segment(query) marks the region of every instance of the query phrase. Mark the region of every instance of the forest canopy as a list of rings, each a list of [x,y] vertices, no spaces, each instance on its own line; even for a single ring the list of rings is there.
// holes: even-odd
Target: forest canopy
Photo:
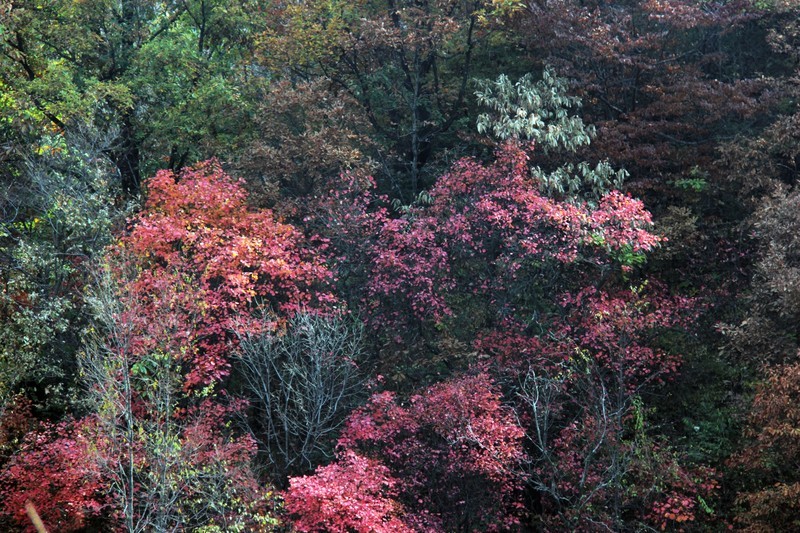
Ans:
[[[792,531],[800,529],[800,330],[800,6],[793,1],[578,0],[242,0],[0,0],[0,531],[289,531],[314,532],[621,531]]]

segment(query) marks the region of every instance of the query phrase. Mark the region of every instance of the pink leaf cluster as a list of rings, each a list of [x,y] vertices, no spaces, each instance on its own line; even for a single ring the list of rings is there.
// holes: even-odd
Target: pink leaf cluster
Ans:
[[[666,295],[653,284],[654,290],[633,289],[605,292],[592,287],[586,288],[574,295],[568,295],[563,298],[563,304],[568,313],[559,329],[561,335],[567,343],[575,342],[578,347],[587,350],[603,371],[613,375],[631,394],[650,382],[660,383],[674,375],[679,369],[681,357],[653,347],[653,341],[657,333],[666,329],[687,325],[695,302],[690,298]]]
[[[522,292],[544,263],[571,264],[582,258],[596,264],[609,263],[613,256],[610,252],[624,250],[639,252],[651,250],[661,239],[650,232],[652,220],[642,203],[616,191],[607,194],[595,208],[543,196],[529,169],[529,154],[526,147],[510,142],[498,148],[494,161],[487,164],[468,158],[458,161],[432,188],[427,199],[395,217],[379,205],[386,201],[355,180],[343,180],[344,190],[332,190],[330,198],[320,201],[319,218],[337,237],[333,239],[339,254],[340,275],[346,277],[357,272],[370,320],[377,325],[393,325],[411,316],[418,322],[438,322],[454,313],[452,302],[457,294],[479,296],[500,309]]]
[[[399,481],[391,476],[388,468],[376,460],[370,459],[349,450],[340,455],[337,462],[318,469],[313,476],[293,478],[285,497],[286,508],[297,517],[293,525],[298,531],[311,532],[399,533],[413,531],[401,520],[402,506],[394,499],[398,494]]]
[[[278,222],[270,211],[250,211],[245,203],[246,195],[241,183],[225,175],[218,162],[211,160],[177,173],[161,170],[148,184],[148,199],[143,212],[132,221],[130,233],[122,239],[121,249],[134,255],[143,268],[133,286],[143,300],[168,290],[169,283],[179,283],[189,289],[190,296],[173,309],[193,315],[194,331],[184,328],[188,336],[196,342],[197,352],[191,356],[193,368],[187,377],[187,386],[205,385],[225,376],[228,372],[227,343],[232,340],[228,334],[236,320],[245,321],[256,306],[269,308],[285,316],[304,307],[333,301],[333,296],[324,289],[331,276],[323,261],[305,245],[303,235],[292,226]]]
[[[403,483],[389,484],[396,489],[392,496],[403,511],[402,520],[416,530],[452,530],[464,524],[469,528],[504,530],[517,524],[520,517],[521,466],[525,458],[522,443],[524,433],[509,410],[502,405],[496,388],[486,374],[462,378],[436,385],[409,399],[406,405],[398,405],[393,394],[387,392],[374,395],[368,404],[350,415],[339,442],[339,461],[298,484],[294,481],[287,495],[287,501],[298,502],[305,497],[310,483],[326,483],[332,480],[321,477],[346,471],[355,457],[369,457],[384,466],[379,471],[384,480],[397,479]],[[295,506],[301,524],[313,519],[314,510]],[[358,520],[357,514],[349,514],[346,520]]]
[[[34,527],[26,513],[26,503],[31,502],[50,531],[80,531],[93,519],[98,519],[110,508],[105,480],[100,475],[91,460],[91,442],[85,438],[86,422],[76,424],[66,423],[46,425],[26,435],[20,451],[5,468],[0,479],[0,510],[21,530],[35,532]]]
[[[603,236],[606,244],[613,250],[619,250],[629,246],[633,252],[651,251],[662,239],[648,231],[653,223],[651,214],[644,208],[644,204],[640,201],[617,191],[612,191],[602,197],[597,209],[591,213],[591,227]]]

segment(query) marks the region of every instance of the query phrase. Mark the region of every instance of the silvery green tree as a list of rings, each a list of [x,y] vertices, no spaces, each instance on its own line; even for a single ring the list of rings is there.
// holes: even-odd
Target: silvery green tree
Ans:
[[[115,204],[117,181],[114,167],[107,155],[116,137],[116,128],[76,123],[63,130],[42,135],[29,146],[18,147],[21,155],[13,171],[15,178],[7,181],[0,193],[0,407],[13,395],[21,391],[38,400],[42,408],[59,411],[66,408],[72,394],[71,378],[75,373],[75,350],[79,343],[76,337],[83,321],[80,289],[84,283],[88,261],[110,242],[112,227],[124,211]]]
[[[477,118],[478,133],[491,135],[500,141],[531,141],[544,156],[575,154],[583,147],[588,146],[596,135],[595,127],[586,124],[575,114],[581,107],[580,98],[568,95],[568,83],[566,79],[558,77],[552,68],[546,67],[542,73],[541,79],[536,80],[532,74],[527,74],[515,82],[505,75],[501,75],[495,80],[478,80],[477,102],[485,109]],[[620,186],[627,174],[624,170],[614,170],[607,161],[601,161],[593,165],[585,161],[556,164],[546,169],[536,165],[531,167],[532,178],[538,183],[542,192],[552,196],[595,201],[607,192]]]

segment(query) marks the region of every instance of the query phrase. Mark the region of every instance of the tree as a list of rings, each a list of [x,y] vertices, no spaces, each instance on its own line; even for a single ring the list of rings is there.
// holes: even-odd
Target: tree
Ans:
[[[539,83],[527,77],[512,85],[506,77],[494,82],[483,82],[477,95],[488,111],[479,118],[479,129],[501,138],[493,160],[486,163],[470,158],[461,159],[412,205],[400,208],[396,215],[386,207],[388,199],[372,192],[372,185],[355,174],[345,176],[340,187],[331,189],[330,196],[316,201],[316,223],[329,239],[338,258],[340,285],[350,301],[368,312],[367,321],[372,324],[402,324],[406,338],[429,335],[428,325],[465,323],[467,340],[476,330],[514,312],[541,312],[553,303],[551,297],[592,268],[607,277],[618,267],[628,271],[644,262],[644,252],[653,249],[661,240],[650,232],[651,217],[640,202],[613,189],[625,175],[602,162],[593,168],[587,163],[535,166],[540,159],[573,157],[576,149],[589,143],[595,133],[571,112],[578,102],[565,94],[567,84],[547,70]]]
[[[107,150],[117,169],[122,188],[130,194],[138,194],[143,176],[163,166],[162,156],[170,168],[178,168],[203,156],[209,157],[224,149],[242,132],[242,86],[234,66],[246,55],[245,37],[251,24],[248,9],[255,5],[209,0],[155,4],[139,0],[74,2],[51,0],[41,3],[24,1],[5,3],[1,44],[0,77],[26,112],[25,122],[44,129],[62,129],[76,122],[86,122],[96,102],[104,107],[104,119],[120,128],[117,142]]]
[[[252,196],[262,196],[265,203],[278,203],[278,208],[299,220],[308,215],[306,209],[309,199],[326,194],[327,190],[337,183],[342,172],[363,172],[374,169],[375,165],[368,155],[373,149],[374,142],[365,134],[367,122],[356,101],[341,90],[337,90],[332,81],[321,78],[309,82],[291,83],[287,80],[272,83],[265,91],[264,101],[256,107],[254,121],[256,137],[240,156],[237,166],[248,179]]]
[[[602,135],[597,144],[598,151],[618,165],[622,165],[638,180],[658,178],[662,180],[684,178],[689,167],[697,165],[705,169],[713,159],[714,140],[730,132],[735,119],[749,116],[758,109],[756,97],[764,86],[758,79],[745,79],[764,66],[748,60],[744,52],[736,49],[735,30],[750,31],[748,24],[757,14],[754,7],[735,2],[698,4],[681,0],[628,2],[623,5],[565,0],[561,2],[535,2],[519,13],[516,20],[519,35],[535,55],[555,66],[563,75],[573,79]],[[767,48],[763,36],[753,35],[748,42],[756,46],[760,40],[762,54]],[[664,191],[662,183],[650,185]]]
[[[46,526],[58,531],[81,531],[94,525],[110,524],[109,513],[113,514],[113,504],[105,490],[107,481],[89,460],[92,444],[86,437],[86,422],[46,424],[27,434],[18,451],[0,475],[0,496],[3,503],[1,511],[18,530],[35,531],[26,513],[26,503],[31,502],[39,512]]]
[[[390,0],[383,2],[321,2],[302,7],[289,4],[276,9],[272,23],[262,37],[261,60],[280,74],[291,73],[306,78],[323,74],[358,102],[369,122],[372,138],[378,141],[379,150],[375,158],[380,165],[379,184],[382,191],[409,203],[430,184],[440,169],[434,162],[441,146],[456,148],[454,131],[467,114],[469,80],[476,72],[475,64],[483,52],[490,53],[486,45],[493,34],[495,3],[470,0],[440,0],[420,2]]]
[[[275,480],[282,480],[288,473],[296,474],[308,471],[331,456],[335,439],[345,417],[365,392],[364,371],[358,367],[365,359],[362,346],[363,326],[343,316],[328,316],[302,311],[289,318],[284,331],[245,332],[239,334],[240,360],[247,390],[252,400],[252,430],[260,440]]]
[[[542,153],[544,160],[552,165],[554,157],[575,154],[581,147],[588,146],[596,136],[596,130],[571,111],[581,107],[580,99],[568,94],[567,80],[557,76],[552,68],[548,67],[543,70],[541,81],[534,81],[532,74],[527,74],[514,83],[504,74],[493,81],[479,80],[476,95],[478,102],[486,112],[479,114],[477,121],[477,131],[482,134],[490,133],[501,142],[510,139],[533,142]],[[556,168],[545,170],[537,166],[531,169],[532,177],[538,182],[541,192],[551,197],[595,202],[606,193],[621,186],[627,174],[625,170],[614,171],[607,161],[601,161],[593,170],[587,162],[559,164]]]
[[[694,290],[714,290],[721,305],[731,304],[729,296],[744,283],[742,255],[746,253],[737,222],[748,215],[737,194],[749,184],[732,184],[729,178],[738,166],[719,165],[719,148],[738,135],[751,136],[767,123],[782,95],[771,87],[769,76],[785,76],[786,68],[768,45],[767,34],[770,23],[762,4],[743,2],[634,1],[621,3],[567,0],[531,2],[510,21],[533,61],[550,64],[570,80],[571,88],[584,101],[583,117],[599,129],[597,140],[583,150],[585,159],[607,158],[613,166],[625,168],[631,176],[624,189],[645,201],[668,240],[650,261],[663,280],[677,284],[691,284]]]
[[[396,501],[398,480],[391,477],[389,470],[377,460],[373,460],[360,456],[353,452],[344,452],[337,462],[318,469],[314,476],[292,478],[290,487],[285,496],[287,509],[298,517],[292,525],[299,531],[350,531],[369,533],[386,533],[414,531],[401,520],[402,506]]]
[[[179,332],[182,340],[191,342],[194,351],[183,355],[192,367],[186,377],[186,387],[207,386],[227,376],[230,366],[228,341],[236,340],[232,334],[235,327],[260,329],[264,324],[256,315],[259,309],[273,308],[280,320],[306,307],[331,303],[334,297],[325,290],[330,274],[320,257],[305,245],[303,237],[294,227],[277,222],[270,211],[249,211],[245,202],[246,194],[242,184],[227,176],[216,161],[208,161],[176,174],[170,171],[161,171],[148,182],[148,199],[141,214],[133,220],[130,233],[122,238],[118,250],[124,263],[126,253],[141,264],[141,272],[130,282],[137,287],[133,290],[152,314],[158,311],[156,301],[148,301],[165,283],[188,284],[196,293],[182,301],[178,309],[192,319],[186,321],[193,328]]]
[[[81,290],[86,281],[89,261],[101,253],[111,239],[112,228],[123,218],[124,207],[114,204],[118,189],[110,178],[114,167],[104,152],[114,140],[115,130],[99,131],[95,125],[76,126],[62,133],[40,136],[32,147],[33,152],[17,164],[15,179],[4,188],[0,202],[3,217],[0,223],[0,338],[0,406],[22,389],[51,415],[68,409],[75,391],[74,378],[78,345],[77,334],[85,323]]]
[[[798,350],[797,325],[800,318],[800,259],[797,252],[798,246],[797,230],[800,226],[800,217],[797,210],[800,194],[779,189],[773,197],[764,200],[762,206],[752,219],[755,236],[759,245],[759,257],[755,264],[751,288],[743,299],[748,311],[741,323],[726,327],[729,348],[746,364],[755,365],[766,363],[778,364],[794,362]]]
[[[491,355],[504,358],[502,371],[509,372],[522,386],[515,387],[532,450],[531,486],[542,499],[542,522],[551,529],[608,529],[624,531],[645,524],[664,527],[703,519],[702,509],[709,509],[707,502],[718,485],[714,471],[692,466],[672,449],[667,439],[654,435],[646,422],[646,401],[653,390],[676,376],[681,358],[653,346],[666,329],[687,324],[693,302],[680,298],[671,298],[658,291],[630,290],[608,294],[589,287],[573,297],[563,298],[568,313],[548,326],[547,333],[526,343],[537,350],[538,359],[512,351],[524,338]]]
[[[311,531],[323,525],[334,529],[352,527],[359,531],[374,528],[376,519],[401,520],[398,529],[461,531],[509,529],[519,524],[522,505],[519,500],[521,466],[526,458],[520,445],[523,434],[511,411],[502,405],[496,388],[486,374],[463,377],[439,384],[409,398],[407,406],[398,405],[393,394],[387,392],[374,395],[366,406],[355,411],[349,418],[338,444],[338,460],[331,465],[321,468],[312,476],[291,479],[286,496],[289,511],[295,514],[300,528]],[[352,503],[329,497],[361,483],[365,488],[365,494]],[[377,477],[368,481],[363,478],[363,467],[373,464]],[[320,486],[334,483],[333,487],[322,490]],[[363,506],[368,513],[359,514]]]
[[[329,275],[321,260],[303,246],[302,237],[293,227],[276,222],[269,211],[250,212],[245,205],[245,191],[212,161],[175,175],[165,170],[149,181],[149,197],[142,212],[130,221],[129,230],[109,249],[88,297],[95,323],[87,332],[80,364],[89,386],[92,413],[81,420],[80,438],[89,443],[80,465],[103,480],[122,527],[130,531],[169,530],[185,523],[193,527],[267,529],[272,527],[269,493],[259,486],[251,467],[257,443],[248,435],[239,435],[225,422],[244,409],[243,403],[230,400],[218,386],[229,373],[228,342],[235,340],[234,325],[242,327],[241,332],[275,331],[290,313],[313,304],[333,301],[324,288]],[[271,305],[277,314],[272,322],[265,323],[259,310]]]
[[[224,394],[215,394],[209,389],[201,393],[188,392],[185,387],[187,368],[184,357],[193,351],[194,340],[180,331],[194,327],[182,309],[196,292],[184,281],[170,278],[145,300],[136,291],[137,285],[109,267],[98,275],[90,301],[95,319],[93,338],[89,338],[80,365],[89,387],[89,396],[94,412],[85,419],[88,425],[82,436],[92,445],[85,459],[103,478],[108,497],[121,527],[130,532],[173,530],[182,527],[218,527],[224,529],[266,530],[276,523],[270,515],[269,493],[260,487],[252,467],[256,449],[255,441],[248,435],[237,436],[226,421],[244,408],[242,402],[226,401]]]
[[[784,365],[776,365],[767,371],[766,379],[758,387],[748,419],[746,435],[751,441],[733,460],[734,466],[742,471],[742,479],[745,483],[736,500],[739,507],[736,519],[743,531],[777,531],[791,529],[798,525],[798,492],[800,488],[800,480],[797,475],[797,467],[800,456],[800,443],[797,430],[799,416],[796,399],[800,391],[800,369],[796,363]]]
[[[650,216],[639,201],[614,191],[605,194],[595,207],[551,199],[539,192],[539,183],[530,176],[528,153],[518,145],[508,142],[498,149],[495,161],[486,165],[468,158],[457,162],[449,172],[440,178],[425,200],[399,218],[391,218],[386,210],[365,211],[371,204],[380,200],[367,192],[364,198],[345,205],[342,200],[348,193],[334,194],[321,214],[339,234],[339,242],[332,243],[341,250],[340,268],[349,274],[363,269],[364,299],[373,324],[404,323],[413,334],[415,325],[441,322],[454,313],[451,304],[475,301],[483,310],[472,316],[464,309],[458,309],[476,325],[474,317],[489,314],[488,320],[514,309],[541,305],[537,290],[552,291],[556,287],[543,285],[558,275],[558,265],[592,264],[601,268],[614,262],[630,269],[642,260],[642,252],[655,246],[660,239],[648,231]],[[370,260],[365,266],[352,264],[363,258]]]

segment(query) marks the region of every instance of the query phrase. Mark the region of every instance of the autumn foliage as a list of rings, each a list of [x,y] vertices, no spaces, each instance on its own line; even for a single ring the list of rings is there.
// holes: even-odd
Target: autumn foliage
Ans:
[[[15,526],[26,531],[35,531],[26,513],[26,503],[30,501],[34,505],[47,527],[61,531],[77,531],[90,526],[94,522],[99,523],[109,512],[114,513],[113,503],[105,491],[107,481],[90,460],[92,443],[88,438],[87,421],[75,424],[65,423],[54,426],[46,426],[28,433],[21,447],[21,451],[8,465],[0,478],[0,492],[3,513],[10,517]]]
[[[487,375],[477,375],[440,384],[408,399],[408,407],[398,405],[392,393],[381,393],[373,396],[366,406],[355,411],[348,420],[339,441],[337,462],[320,469],[314,476],[292,479],[286,498],[288,509],[299,517],[299,523],[307,530],[346,530],[353,521],[361,521],[358,530],[367,531],[388,526],[382,520],[389,519],[403,525],[400,530],[442,530],[473,529],[504,530],[518,525],[522,515],[521,494],[525,456],[522,446],[523,432],[514,419],[511,411],[502,405],[496,388]],[[349,487],[365,487],[358,498],[319,501],[321,484],[334,494],[346,494]],[[370,476],[370,481],[363,479],[363,468],[372,462],[378,477]],[[360,509],[364,505],[381,512],[371,512],[367,520]]]
[[[800,530],[798,323],[800,319],[800,30],[798,1],[690,0],[378,0],[270,1],[17,0],[0,3],[0,531],[34,531],[25,505],[35,506],[49,531],[309,531],[371,532]]]
[[[460,310],[454,309],[455,302],[476,298],[497,315],[530,303],[532,282],[541,271],[581,263],[600,265],[617,264],[628,270],[635,258],[658,245],[660,238],[649,231],[653,220],[640,202],[618,191],[609,191],[595,207],[545,197],[530,170],[531,152],[524,146],[510,141],[498,148],[495,159],[487,164],[471,159],[460,160],[441,178],[418,205],[411,206],[404,216],[392,217],[386,208],[369,209],[383,200],[354,179],[345,183],[345,189],[331,191],[331,198],[319,206],[320,221],[338,233],[331,239],[334,250],[339,252],[340,278],[358,274],[363,277],[362,302],[374,325],[401,324],[408,326],[441,322]]]
[[[796,401],[800,392],[800,370],[796,364],[775,367],[769,372],[764,383],[759,387],[748,423],[747,433],[752,442],[739,456],[734,458],[734,465],[744,470],[750,478],[757,477],[771,481],[739,494],[737,502],[743,509],[738,518],[739,525],[746,531],[764,531],[796,528],[800,487],[796,466],[800,452],[800,442],[796,428],[799,416]]]
[[[351,451],[342,453],[337,462],[321,468],[312,476],[292,479],[290,488],[285,497],[286,508],[298,515],[293,525],[300,531],[310,532],[317,531],[394,532],[413,531],[400,518],[402,507],[396,500],[398,480],[392,477],[388,468],[379,461],[363,457]]]
[[[249,315],[260,310],[273,310],[280,315],[287,316],[305,307],[332,302],[332,297],[324,288],[330,277],[327,266],[303,244],[303,236],[293,227],[276,221],[269,211],[249,211],[243,186],[225,174],[217,162],[210,161],[176,174],[169,171],[159,172],[148,184],[148,200],[142,213],[131,222],[131,232],[121,240],[117,254],[132,254],[142,270],[131,283],[133,298],[145,302],[155,294],[172,294],[182,302],[168,307],[186,315],[176,319],[192,325],[193,331],[176,331],[197,346],[186,356],[191,367],[186,379],[186,386],[206,385],[227,376],[229,369],[227,342],[232,340],[230,333],[238,322],[247,323]],[[179,292],[170,289],[183,286]]]

